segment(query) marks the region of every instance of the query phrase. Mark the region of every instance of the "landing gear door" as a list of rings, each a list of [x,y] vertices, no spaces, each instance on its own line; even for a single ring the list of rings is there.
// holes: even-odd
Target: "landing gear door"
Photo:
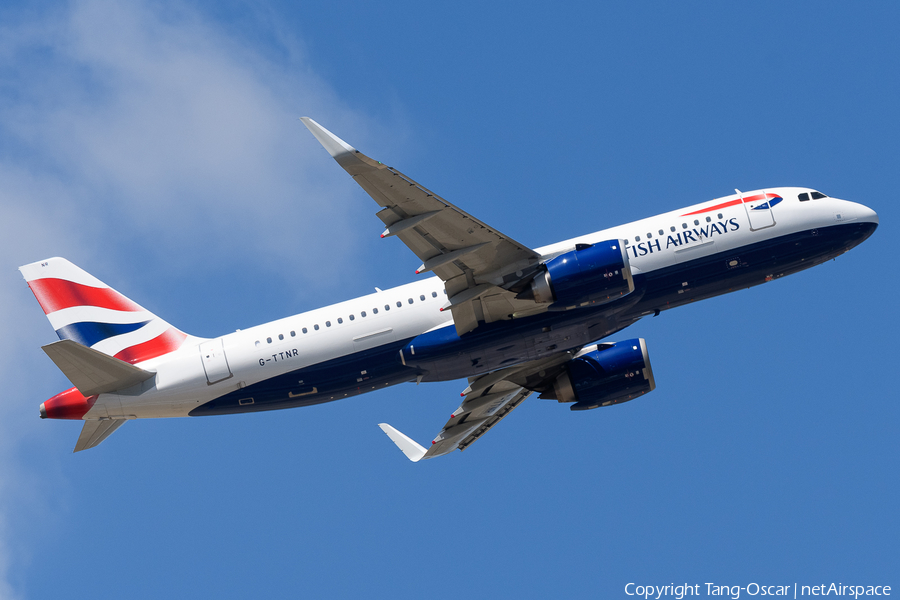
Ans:
[[[756,231],[774,226],[775,222],[767,194],[763,191],[760,193],[747,196],[738,190],[734,190],[741,196],[742,203],[748,216],[751,231]]]
[[[233,375],[232,374],[228,365],[223,346],[223,339],[218,339],[206,342],[200,345],[200,352],[203,365],[209,385],[229,378]]]

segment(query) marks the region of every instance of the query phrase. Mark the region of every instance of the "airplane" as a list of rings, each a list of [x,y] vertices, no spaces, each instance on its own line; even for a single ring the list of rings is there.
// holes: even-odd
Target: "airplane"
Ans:
[[[385,422],[378,425],[413,463],[467,448],[532,395],[568,404],[577,411],[625,403],[656,388],[645,339],[603,341],[644,317],[696,301],[759,285],[831,260],[866,240],[878,226],[878,215],[865,205],[829,197],[813,188],[785,187],[741,192],[539,248],[529,248],[465,212],[393,168],[367,157],[308,117],[300,119],[338,164],[382,207],[376,214],[385,226],[381,238],[398,237],[423,262],[415,273],[432,275],[414,282],[211,339],[188,335],[63,258],[49,258],[19,268],[60,339],[42,348],[74,386],[40,404],[40,417],[84,421],[74,452],[93,448],[130,419],[219,415],[291,408],[333,401],[402,383],[467,379],[461,403],[427,449]]]

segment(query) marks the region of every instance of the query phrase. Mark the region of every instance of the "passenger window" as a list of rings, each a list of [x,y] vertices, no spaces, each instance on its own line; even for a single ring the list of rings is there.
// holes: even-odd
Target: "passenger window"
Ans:
[[[326,327],[331,327],[331,323],[330,321],[326,321],[325,323]]]
[[[676,227],[675,226],[671,226],[670,229],[671,232],[675,232],[676,231]]]
[[[696,220],[694,220],[694,225],[697,226],[699,225],[699,220],[694,219]]]
[[[373,308],[373,314],[378,314],[378,310],[377,308]]]
[[[272,338],[270,337],[267,338],[267,343],[271,344],[272,342]]]
[[[314,326],[314,330],[318,331],[320,329],[318,324],[315,324]]]
[[[290,333],[291,337],[296,337],[296,332],[292,330]]]
[[[664,231],[665,230],[661,229],[658,232],[659,237],[664,235]],[[673,229],[674,231],[674,228]]]
[[[414,302],[412,298],[409,298],[408,301],[409,304],[413,304],[413,302]]]
[[[652,239],[652,234],[648,232],[646,235],[647,239]]]
[[[255,345],[257,348],[260,344],[260,341],[257,340],[255,343]]]
[[[723,219],[723,216],[720,212],[717,216],[718,219]]]
[[[367,316],[366,311],[361,311],[361,317],[365,318]]]
[[[401,301],[397,301],[396,304],[397,307],[402,307],[402,303]]]
[[[810,193],[813,200],[825,198],[827,198],[827,196],[819,192],[815,191],[814,191]]]
[[[420,301],[425,301],[425,295],[420,295]]]
[[[349,316],[349,320],[351,321],[355,320],[355,318],[354,314],[350,314]]]
[[[279,334],[278,337],[279,340],[283,340],[284,339],[284,335],[283,334]]]
[[[706,222],[711,222],[711,217],[707,216],[706,218]]]
[[[385,311],[389,311],[390,310],[390,306],[391,305],[387,304],[383,306]]]
[[[683,223],[682,225],[683,229],[687,229],[688,227],[686,223]]]
[[[343,319],[342,318],[338,318],[337,320],[338,324],[342,324],[343,323]]]
[[[305,327],[303,328],[301,329],[303,330],[301,330],[303,334],[307,334],[308,333],[308,329]]]
[[[432,297],[435,298],[437,297],[437,292],[432,292]]]
[[[640,236],[636,236],[635,238],[635,242],[639,242],[641,238]]]

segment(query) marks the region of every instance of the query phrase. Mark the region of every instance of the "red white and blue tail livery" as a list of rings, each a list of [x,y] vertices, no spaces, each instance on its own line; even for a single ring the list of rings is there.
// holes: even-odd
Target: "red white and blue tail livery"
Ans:
[[[139,363],[166,355],[179,349],[187,341],[187,335],[65,259],[53,258],[23,266],[20,270],[54,329],[61,340],[71,340],[131,364]]]
[[[301,119],[328,152],[378,204],[383,238],[399,238],[422,262],[415,274],[431,273],[414,282],[211,339],[191,337],[63,258],[51,258],[19,268],[60,340],[42,347],[74,386],[40,404],[41,418],[82,420],[84,424],[75,452],[98,445],[127,420],[241,413],[306,406],[340,399],[401,383],[467,379],[460,404],[427,449],[384,422],[380,427],[412,462],[466,449],[532,395],[569,404],[573,411],[622,404],[656,388],[646,341],[639,338],[611,342],[605,340],[643,317],[696,301],[757,285],[827,262],[865,241],[878,227],[877,213],[863,205],[833,198],[810,188],[783,187],[741,192],[539,248],[529,248],[481,221],[391,167],[366,156],[309,118]]]

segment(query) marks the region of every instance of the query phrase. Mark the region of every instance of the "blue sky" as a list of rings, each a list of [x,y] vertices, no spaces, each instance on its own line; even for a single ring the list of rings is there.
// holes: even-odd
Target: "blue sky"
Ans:
[[[894,273],[900,48],[895,34],[900,11],[894,3],[585,3],[553,8],[543,3],[363,4],[86,2],[7,3],[0,11],[0,304],[0,374],[8,385],[0,422],[0,598],[319,597],[623,597],[625,583],[845,583],[899,586],[898,398],[895,383],[898,283]],[[430,440],[455,407],[464,382],[399,387],[318,407],[252,415],[129,423],[97,449],[72,455],[79,425],[37,419],[38,404],[70,384],[38,348],[56,338],[15,267],[50,256],[63,255],[187,332],[210,337],[409,281],[419,261],[397,239],[381,240],[375,205],[331,159],[296,118],[309,115],[369,155],[388,163],[532,248],[745,189],[799,184],[876,209],[882,224],[871,240],[833,262],[776,282],[668,312],[619,335],[646,337],[658,386],[652,394],[625,405],[577,414],[551,402],[530,400],[468,451],[420,464],[409,463],[375,425],[386,420],[418,440]]]

